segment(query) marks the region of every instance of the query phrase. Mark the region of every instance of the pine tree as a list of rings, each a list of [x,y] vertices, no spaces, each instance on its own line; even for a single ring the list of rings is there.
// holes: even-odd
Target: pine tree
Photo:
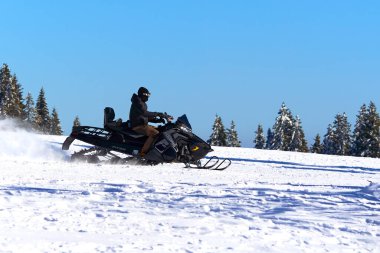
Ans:
[[[76,116],[73,122],[73,127],[77,127],[81,125],[80,121],[78,116]]]
[[[45,96],[45,93],[43,88],[41,88],[36,104],[36,110],[37,114],[36,121],[36,125],[39,126],[38,130],[42,132],[47,134],[50,133],[50,125],[51,121],[47,104]]]
[[[306,141],[303,129],[301,125],[301,121],[299,117],[300,116],[296,116],[296,119],[294,123],[293,132],[291,140],[288,151],[304,152],[308,152],[307,142]]]
[[[7,112],[9,107],[10,99],[10,86],[11,76],[10,71],[8,65],[4,63],[1,68],[0,71],[0,118],[4,118],[7,117]]]
[[[335,134],[333,128],[331,124],[330,123],[327,129],[327,133],[324,136],[324,138],[322,146],[322,153],[325,154],[335,154],[335,146],[334,148]]]
[[[375,158],[379,158],[380,156],[380,118],[376,108],[375,104],[371,101],[367,111],[368,115],[367,121],[368,129],[367,151],[366,156]]]
[[[322,149],[323,147],[321,143],[321,139],[319,134],[317,134],[314,140],[314,143],[311,149],[312,154],[313,153],[317,153],[318,154],[322,153]]]
[[[213,146],[227,146],[227,138],[224,126],[222,122],[222,120],[220,116],[216,115],[216,116],[212,129],[212,133],[209,140],[208,141],[209,144]]]
[[[380,157],[380,118],[376,108],[375,104],[371,101],[367,109],[364,104],[360,109],[359,116],[358,114],[357,119],[353,133],[353,137],[352,154],[356,156],[371,157],[377,158]]]
[[[339,155],[348,155],[350,154],[351,146],[351,139],[350,130],[351,126],[349,122],[345,113],[341,114],[338,114],[334,123],[336,133],[335,134],[337,139],[336,140],[336,154]]]
[[[269,149],[271,148],[271,144],[273,140],[273,133],[271,129],[269,127],[267,131],[267,136],[266,140],[265,149]]]
[[[63,131],[62,130],[61,125],[58,114],[55,108],[53,108],[51,118],[51,127],[50,134],[53,135],[62,135]]]
[[[234,121],[231,122],[231,126],[228,130],[227,128],[227,146],[232,147],[241,147],[241,143],[238,138],[238,134],[236,130],[236,126],[234,122]]]
[[[9,101],[5,110],[8,117],[16,118],[20,119],[20,120],[24,118],[24,111],[25,105],[23,104],[22,91],[21,85],[18,82],[16,75],[11,76],[11,77],[8,97]]]
[[[271,144],[270,149],[275,150],[279,150],[288,151],[290,148],[290,144],[291,142],[294,129],[294,119],[290,110],[286,107],[285,103],[283,103],[278,113],[278,118],[277,116],[276,121],[273,127],[273,138]]]
[[[28,127],[33,127],[31,128],[37,129],[35,125],[37,115],[36,110],[34,104],[33,98],[31,94],[32,93],[28,93],[26,97],[26,102],[24,111],[25,119],[26,124],[27,122]]]
[[[15,105],[16,105],[17,117],[23,120],[25,119],[25,112],[24,114],[25,107],[23,95],[23,89],[16,76],[16,74],[14,74],[12,80],[13,83],[14,81],[15,90],[15,94],[14,96],[16,100]]]
[[[259,123],[257,130],[255,132],[256,136],[254,140],[254,147],[257,149],[264,149],[265,147],[266,142],[264,134],[262,125],[260,124]]]
[[[368,141],[370,138],[369,133],[370,135],[369,125],[367,124],[368,122],[368,117],[367,108],[365,104],[363,104],[360,109],[359,114],[358,114],[353,132],[353,136],[352,137],[353,141],[352,145],[351,154],[355,156],[364,156],[368,155],[367,151]]]
[[[351,143],[350,128],[350,124],[347,119],[347,117],[345,113],[342,114],[337,114],[334,121],[333,125],[329,125],[328,131],[325,137],[323,145],[323,153],[327,154],[344,155],[350,155]]]
[[[14,117],[15,112],[14,107],[15,109],[15,101],[14,94],[15,90],[13,86],[11,81],[12,77],[10,77],[10,79],[5,90],[5,100],[3,109],[4,111],[4,115],[7,117]]]

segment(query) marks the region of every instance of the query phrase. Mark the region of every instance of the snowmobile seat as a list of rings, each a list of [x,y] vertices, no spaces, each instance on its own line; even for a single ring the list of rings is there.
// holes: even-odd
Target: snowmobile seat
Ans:
[[[128,120],[127,122],[123,122],[122,124],[122,128],[121,132],[122,132],[133,138],[140,138],[145,136],[145,135],[138,133],[131,129],[130,125],[130,121]]]
[[[116,131],[127,135],[133,138],[140,138],[146,136],[144,135],[136,132],[131,129],[129,121],[125,122],[122,122],[121,119],[120,119],[116,121],[114,120],[115,116],[115,113],[112,107],[106,107],[104,110],[104,128],[112,131]]]

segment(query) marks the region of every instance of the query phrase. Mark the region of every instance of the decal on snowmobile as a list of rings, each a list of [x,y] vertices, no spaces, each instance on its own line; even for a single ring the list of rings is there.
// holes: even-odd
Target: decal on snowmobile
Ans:
[[[191,149],[193,152],[194,152],[200,149],[198,148],[200,147],[196,146]]]

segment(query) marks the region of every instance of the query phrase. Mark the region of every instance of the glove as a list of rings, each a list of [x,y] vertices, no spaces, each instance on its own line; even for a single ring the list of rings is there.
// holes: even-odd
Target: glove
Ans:
[[[157,117],[164,118],[165,116],[165,114],[163,113],[156,113]]]
[[[151,119],[150,122],[157,123],[166,123],[164,118],[154,117],[156,118]]]

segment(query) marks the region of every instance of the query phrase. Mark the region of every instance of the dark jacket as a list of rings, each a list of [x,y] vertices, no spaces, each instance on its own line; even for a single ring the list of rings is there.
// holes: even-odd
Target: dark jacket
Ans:
[[[147,104],[140,99],[137,94],[133,94],[132,98],[131,99],[132,104],[131,105],[129,117],[130,123],[130,127],[133,128],[137,126],[143,125],[147,125],[150,121],[154,122],[154,118],[159,114],[155,112],[149,112],[147,109]]]

